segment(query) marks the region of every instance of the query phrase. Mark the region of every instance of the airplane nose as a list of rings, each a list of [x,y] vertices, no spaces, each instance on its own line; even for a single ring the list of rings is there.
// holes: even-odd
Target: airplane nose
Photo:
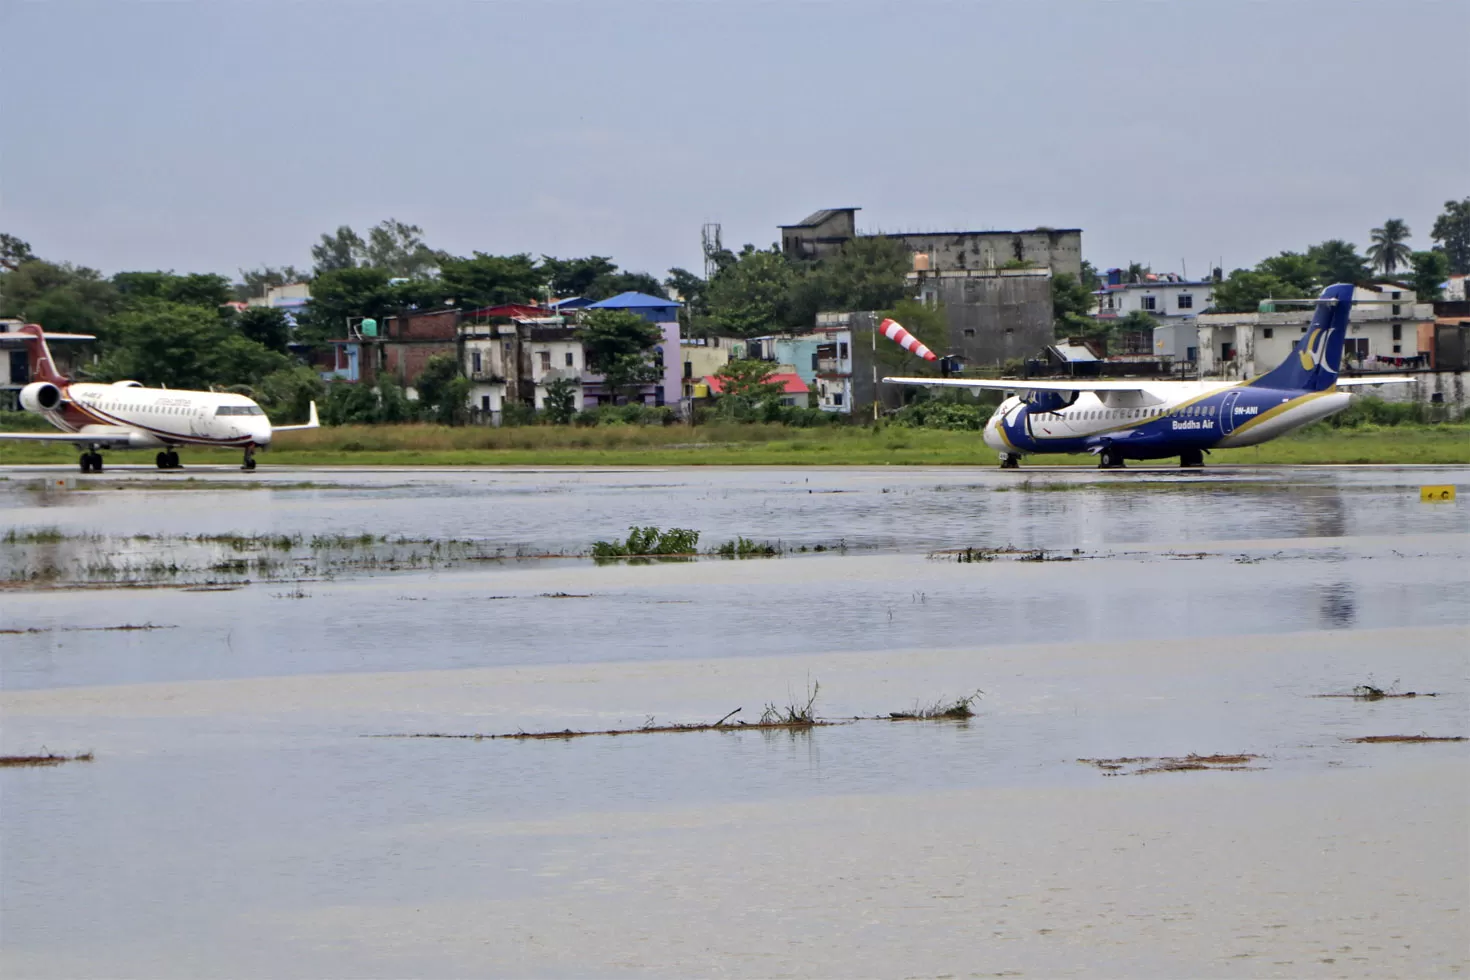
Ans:
[[[247,434],[255,445],[260,448],[264,448],[270,446],[272,435],[272,429],[268,419],[251,420],[247,428]]]

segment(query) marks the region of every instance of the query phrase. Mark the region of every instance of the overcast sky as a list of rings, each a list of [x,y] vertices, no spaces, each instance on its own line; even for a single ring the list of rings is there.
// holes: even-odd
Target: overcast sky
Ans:
[[[0,111],[0,228],[30,241],[38,255],[102,268],[223,272],[264,264],[309,266],[309,246],[341,223],[362,230],[388,216],[423,226],[428,244],[457,253],[606,254],[635,272],[700,267],[700,224],[722,222],[726,245],[775,242],[778,228],[822,207],[860,206],[859,229],[891,231],[1082,227],[1084,255],[1101,268],[1134,260],[1199,275],[1222,258],[1227,269],[1335,236],[1366,246],[1369,230],[1391,216],[1407,220],[1421,249],[1445,199],[1470,196],[1470,87],[1464,78],[1470,2],[1075,2],[829,3],[621,0],[541,2],[28,2],[0,0],[5,83]]]

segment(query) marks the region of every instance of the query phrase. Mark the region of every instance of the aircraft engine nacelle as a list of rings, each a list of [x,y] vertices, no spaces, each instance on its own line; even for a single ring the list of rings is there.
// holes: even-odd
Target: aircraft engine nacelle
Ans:
[[[59,408],[63,400],[61,389],[49,382],[34,382],[24,386],[19,393],[19,401],[24,410],[35,413],[53,411]]]
[[[1034,410],[1042,412],[1056,412],[1075,403],[1079,395],[1078,391],[1062,391],[1042,390],[1032,392],[1027,402]]]

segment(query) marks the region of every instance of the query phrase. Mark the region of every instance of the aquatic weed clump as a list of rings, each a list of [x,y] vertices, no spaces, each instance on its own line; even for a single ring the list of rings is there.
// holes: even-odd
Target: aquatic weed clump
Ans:
[[[720,557],[729,558],[773,557],[780,555],[780,549],[778,545],[774,545],[769,542],[757,542],[751,539],[741,536],[725,542],[714,549],[711,553]]]
[[[973,704],[983,696],[984,691],[977,689],[974,693],[951,700],[941,699],[933,702],[926,706],[921,706],[916,702],[912,710],[907,712],[889,712],[890,720],[965,720],[974,716]]]
[[[595,541],[591,548],[591,557],[603,559],[638,557],[690,556],[696,554],[700,533],[691,529],[674,528],[664,531],[656,526],[631,526],[625,542]]]

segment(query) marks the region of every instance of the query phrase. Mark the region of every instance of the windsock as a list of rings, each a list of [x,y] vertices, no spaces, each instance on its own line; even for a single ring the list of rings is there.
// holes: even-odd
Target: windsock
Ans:
[[[898,344],[906,350],[928,361],[934,361],[938,359],[934,353],[897,322],[891,319],[884,319],[880,325],[880,330],[883,335]]]

